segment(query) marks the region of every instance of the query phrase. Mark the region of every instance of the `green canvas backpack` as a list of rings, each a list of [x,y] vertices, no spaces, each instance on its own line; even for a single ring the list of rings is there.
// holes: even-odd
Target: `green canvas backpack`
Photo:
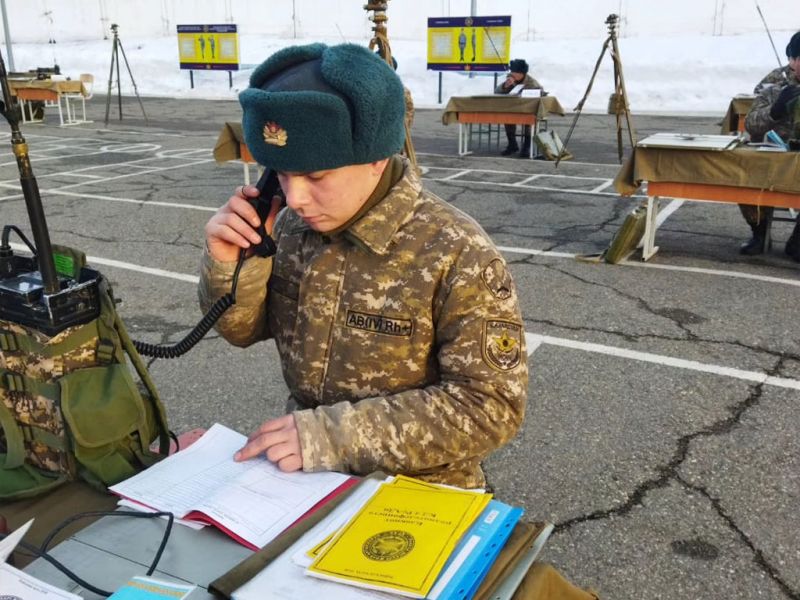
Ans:
[[[117,483],[155,462],[168,452],[169,436],[164,408],[145,366],[116,311],[111,288],[101,275],[99,290],[101,307],[99,317],[87,323],[66,329],[51,337],[25,326],[0,319],[0,500],[11,500],[33,496],[50,490],[67,481],[82,479],[100,488]],[[129,367],[129,359],[143,385],[136,385]],[[151,452],[150,446],[158,438],[159,453]]]

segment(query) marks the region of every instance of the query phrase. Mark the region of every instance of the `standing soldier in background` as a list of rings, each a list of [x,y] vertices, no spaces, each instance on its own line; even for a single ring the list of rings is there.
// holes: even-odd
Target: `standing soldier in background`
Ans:
[[[515,87],[521,84],[523,89],[538,89],[543,90],[542,85],[534,78],[528,74],[529,68],[527,62],[523,59],[513,59],[509,65],[509,72],[506,78],[495,90],[495,94],[510,94]],[[531,127],[527,125],[524,128],[522,149],[519,146],[516,139],[516,124],[506,124],[505,127],[508,143],[507,147],[501,152],[501,156],[508,156],[518,152],[520,157],[528,157],[530,153],[531,135]]]
[[[785,141],[791,137],[794,119],[793,115],[796,104],[800,98],[800,31],[792,36],[786,48],[786,52],[789,62],[787,66],[775,69],[768,74],[756,87],[754,91],[757,97],[746,117],[745,127],[754,142],[761,142],[769,130],[773,130]],[[751,205],[739,205],[744,218],[750,226],[753,234],[752,238],[741,247],[740,252],[747,255],[756,255],[764,252],[767,231],[774,209],[770,207],[762,207]],[[785,253],[800,263],[800,214],[792,234],[786,244]]]
[[[217,329],[232,345],[245,346],[274,337],[294,411],[261,424],[235,458],[242,461],[263,454],[283,471],[341,471],[364,475],[377,470],[470,488],[486,485],[480,461],[515,435],[525,411],[528,376],[523,325],[514,284],[501,253],[475,221],[423,188],[416,170],[398,154],[405,139],[403,85],[387,63],[362,46],[316,44],[286,48],[274,54],[253,72],[249,88],[240,94],[245,141],[259,164],[276,171],[287,205],[279,214],[277,198],[265,226],[278,246],[274,257],[250,256],[240,270],[235,304],[218,320]],[[241,187],[208,222],[199,294],[205,308],[230,289],[240,251],[260,242],[257,214],[248,200],[259,196],[256,187]]]

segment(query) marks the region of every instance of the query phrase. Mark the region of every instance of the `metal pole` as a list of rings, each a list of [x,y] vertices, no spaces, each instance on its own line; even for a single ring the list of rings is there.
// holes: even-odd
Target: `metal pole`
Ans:
[[[472,17],[476,16],[477,8],[477,0],[471,0],[470,16]],[[473,71],[470,71],[469,76],[470,79],[474,78],[475,75]],[[473,26],[474,28],[474,23]]]
[[[442,71],[439,71],[438,76],[438,103],[441,104],[442,102]]]
[[[121,49],[121,43],[118,38],[117,32],[115,30],[114,35],[115,33],[114,41],[116,52],[114,53],[116,73],[116,80],[118,100],[119,114],[119,119],[122,120],[122,110],[121,87],[121,83],[119,63],[119,52]]]
[[[4,32],[7,50],[8,64],[10,71],[15,71],[11,40],[5,0],[0,0],[0,8],[2,9],[2,13]]]

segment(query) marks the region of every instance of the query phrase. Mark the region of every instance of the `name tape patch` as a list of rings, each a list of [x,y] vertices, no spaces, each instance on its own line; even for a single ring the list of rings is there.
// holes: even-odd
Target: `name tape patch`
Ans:
[[[403,337],[410,337],[413,331],[413,323],[411,319],[394,318],[380,315],[376,315],[357,311],[347,310],[346,326],[367,331],[384,334]]]

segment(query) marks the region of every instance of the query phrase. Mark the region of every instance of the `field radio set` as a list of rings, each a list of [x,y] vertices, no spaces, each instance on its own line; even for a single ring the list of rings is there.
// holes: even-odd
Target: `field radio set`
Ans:
[[[0,84],[2,88],[3,100],[1,112],[11,127],[11,144],[20,174],[20,180],[35,244],[31,243],[17,227],[8,224],[3,227],[0,245],[0,319],[25,325],[52,336],[69,327],[87,322],[97,317],[100,309],[98,287],[99,273],[84,266],[82,258],[75,253],[54,256],[37,183],[32,171],[27,144],[19,128],[21,113],[19,105],[10,93],[5,64],[0,55]],[[31,257],[15,255],[10,244],[11,232],[17,233],[33,253]]]

